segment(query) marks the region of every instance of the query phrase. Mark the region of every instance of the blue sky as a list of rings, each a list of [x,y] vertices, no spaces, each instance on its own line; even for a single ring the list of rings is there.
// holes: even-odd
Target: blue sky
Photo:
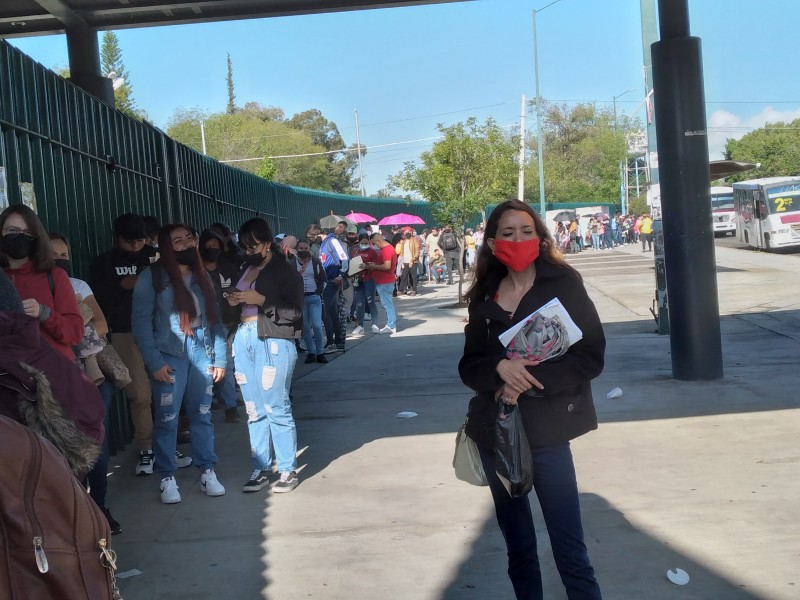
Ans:
[[[370,149],[364,161],[365,186],[369,194],[384,186],[387,178],[433,143],[437,123],[451,124],[475,115],[481,120],[489,116],[510,127],[519,123],[521,94],[534,97],[533,39],[531,9],[546,6],[549,0],[480,0],[464,3],[117,31],[137,103],[162,128],[177,107],[199,107],[210,112],[225,110],[226,52],[232,54],[237,102],[254,101],[283,108],[287,115],[314,107],[337,123],[347,144],[355,142],[354,109],[359,111],[362,143],[368,146],[424,140]],[[796,41],[800,2],[785,0],[690,0],[691,33],[702,38],[711,156],[718,159],[726,137],[738,137],[767,121],[800,118],[800,80],[794,75],[800,52]],[[551,101],[611,103],[612,97],[635,87],[617,102],[617,111],[644,115],[639,0],[562,0],[537,14],[541,95]],[[10,41],[45,66],[67,66],[65,37],[51,36]],[[529,133],[536,129],[532,114],[527,121]]]

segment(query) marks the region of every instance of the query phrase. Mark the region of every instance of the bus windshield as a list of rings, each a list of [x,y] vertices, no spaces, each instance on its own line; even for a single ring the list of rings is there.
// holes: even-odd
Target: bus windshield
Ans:
[[[712,206],[712,210],[727,210],[734,211],[734,202],[733,195],[731,194],[729,195],[712,195],[711,200]]]
[[[800,185],[796,184],[768,188],[766,191],[768,209],[771,214],[778,214],[790,212],[800,211]]]

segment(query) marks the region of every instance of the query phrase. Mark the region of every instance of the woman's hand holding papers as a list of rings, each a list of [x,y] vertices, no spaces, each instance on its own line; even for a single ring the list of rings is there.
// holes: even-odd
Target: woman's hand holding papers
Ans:
[[[509,390],[519,395],[534,387],[539,389],[543,389],[543,385],[527,370],[527,367],[537,366],[539,362],[535,361],[520,359],[515,360],[503,359],[498,364],[496,368],[497,372],[505,383]]]

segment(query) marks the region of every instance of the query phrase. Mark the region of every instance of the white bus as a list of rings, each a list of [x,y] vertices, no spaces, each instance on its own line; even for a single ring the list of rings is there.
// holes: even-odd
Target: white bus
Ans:
[[[734,209],[733,188],[725,186],[713,186],[710,190],[711,194],[712,220],[713,231],[715,236],[727,236],[729,232],[736,236],[736,213]]]
[[[747,244],[754,248],[773,249],[800,246],[800,177],[772,177],[733,183],[735,209],[736,213],[738,240]]]

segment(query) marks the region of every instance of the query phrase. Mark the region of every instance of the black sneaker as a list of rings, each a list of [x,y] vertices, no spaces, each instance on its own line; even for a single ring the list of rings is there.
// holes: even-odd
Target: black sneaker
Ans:
[[[117,535],[122,532],[120,524],[114,519],[107,507],[101,507],[101,510],[105,516],[108,522],[110,529],[111,535]]]
[[[317,355],[315,354],[308,354],[304,362],[306,364],[310,364],[316,362],[317,362]],[[322,356],[324,355],[319,355]]]
[[[345,343],[343,342],[341,343],[336,343],[335,346],[338,352],[339,351],[345,351]]]
[[[272,487],[273,492],[278,493],[284,493],[289,492],[296,488],[299,484],[299,480],[295,471],[287,472],[281,473],[280,478]]]
[[[323,355],[325,354],[321,354],[316,356],[316,362],[322,364],[326,364],[329,362],[327,358]]]
[[[265,471],[255,470],[251,473],[251,478],[243,485],[243,492],[247,493],[259,491],[269,484],[268,476]]]

